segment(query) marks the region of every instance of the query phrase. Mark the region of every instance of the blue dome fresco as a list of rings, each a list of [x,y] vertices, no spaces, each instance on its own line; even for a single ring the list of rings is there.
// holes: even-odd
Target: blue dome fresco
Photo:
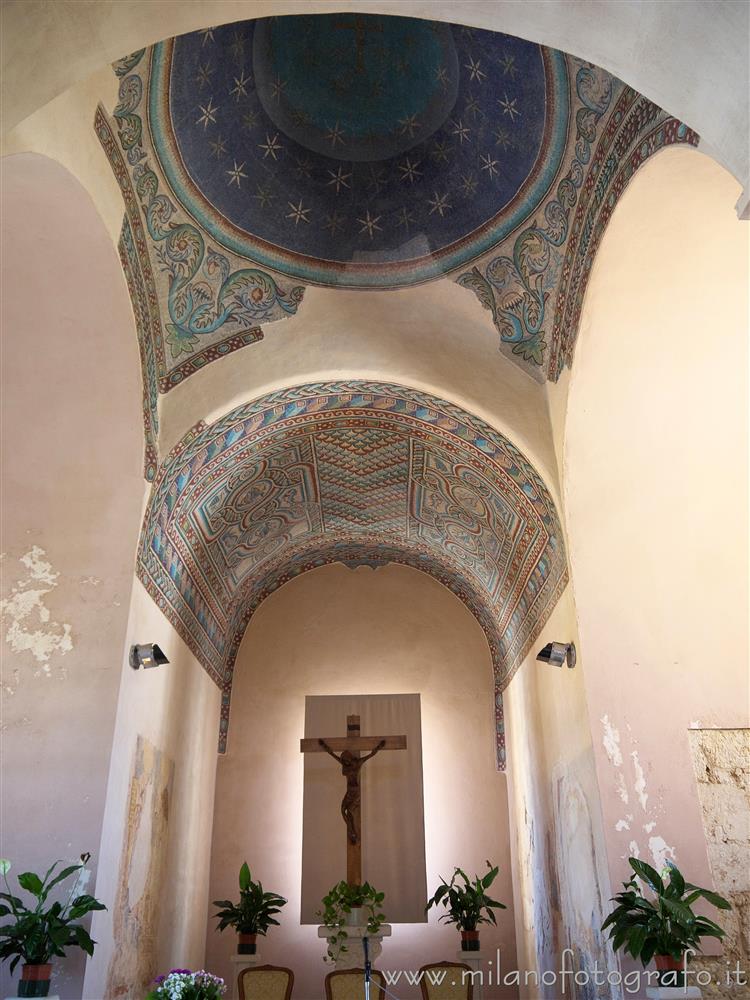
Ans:
[[[153,47],[148,123],[160,164],[179,201],[216,243],[251,260],[306,283],[360,287],[395,287],[427,280],[462,267],[497,244],[534,213],[558,174],[567,138],[569,102],[566,62],[561,54],[520,39],[477,29],[400,17],[340,14],[268,18],[211,28],[169,40]]]

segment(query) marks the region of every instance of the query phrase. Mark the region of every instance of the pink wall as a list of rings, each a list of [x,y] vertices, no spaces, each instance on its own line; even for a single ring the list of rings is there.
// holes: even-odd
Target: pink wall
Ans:
[[[82,852],[98,850],[143,485],[140,475],[142,440],[137,346],[130,304],[117,255],[87,193],[65,169],[43,156],[20,154],[2,161],[2,437],[2,577],[3,619],[2,658],[3,732],[2,855],[12,859],[15,871],[46,869],[55,858],[74,859]],[[81,997],[82,952],[62,964],[52,988],[64,998]],[[14,993],[5,963],[0,984],[2,995]]]

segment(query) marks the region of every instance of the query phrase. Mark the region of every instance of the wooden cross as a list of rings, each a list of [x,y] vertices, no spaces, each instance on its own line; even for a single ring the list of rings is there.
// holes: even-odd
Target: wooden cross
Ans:
[[[304,753],[311,752],[328,752],[341,766],[342,774],[347,780],[347,789],[341,805],[341,813],[347,827],[347,882],[351,885],[360,885],[362,881],[361,843],[361,793],[359,781],[360,771],[364,763],[382,750],[396,750],[408,748],[406,735],[380,737],[374,736],[366,737],[360,736],[360,715],[347,716],[347,737],[317,738],[300,739],[300,751]],[[361,751],[369,751],[365,756],[361,756]]]

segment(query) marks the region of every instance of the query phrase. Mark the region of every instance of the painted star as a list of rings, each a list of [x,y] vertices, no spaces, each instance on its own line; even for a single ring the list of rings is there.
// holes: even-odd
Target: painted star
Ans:
[[[501,65],[505,76],[508,75],[514,80],[518,72],[518,69],[515,64],[515,56],[506,53],[501,60]]]
[[[247,87],[251,80],[251,78],[245,76],[244,70],[243,70],[240,77],[234,77],[235,87],[230,90],[230,95],[236,95],[236,100],[238,103],[241,97],[247,97]]]
[[[481,169],[487,172],[490,177],[491,178],[498,174],[499,161],[492,158],[491,154],[488,154],[479,156],[482,163]]]
[[[250,110],[243,114],[242,119],[243,127],[249,130],[258,125],[258,117],[257,112]]]
[[[452,150],[447,140],[435,141],[431,150],[432,157],[438,162],[447,162],[449,155]]]
[[[329,128],[325,135],[325,139],[331,143],[331,147],[335,149],[337,144],[344,145],[344,133],[340,126],[338,120],[333,128]]]
[[[345,168],[340,164],[335,172],[329,169],[328,172],[331,178],[327,183],[327,186],[335,185],[335,190],[337,195],[339,194],[342,187],[347,188],[351,187],[349,181],[352,176],[352,172],[345,173]]]
[[[385,169],[372,167],[371,165],[367,182],[368,184],[368,190],[372,191],[374,194],[378,194],[386,185]]]
[[[204,85],[209,85],[211,76],[215,71],[208,62],[204,65],[200,64],[194,81],[198,84],[200,89],[202,89]]]
[[[327,216],[327,220],[324,226],[325,229],[329,230],[332,236],[336,235],[338,231],[343,230],[346,219],[344,216],[339,214],[336,209],[332,214]]]
[[[202,124],[205,130],[209,124],[216,124],[216,114],[219,109],[219,106],[213,106],[212,99],[211,97],[205,106],[199,105],[201,113],[200,117],[196,120],[195,124],[198,125]]]
[[[413,162],[410,157],[406,157],[405,161],[401,164],[399,164],[398,168],[401,173],[401,180],[412,183],[420,177],[422,173],[418,168],[420,164],[420,161]]]
[[[280,102],[282,96],[283,96],[288,83],[287,81],[282,81],[281,77],[277,76],[271,85],[270,91],[272,99],[278,102]]]
[[[286,217],[294,220],[296,227],[300,221],[307,223],[311,222],[308,216],[311,210],[310,208],[304,208],[303,205],[302,199],[300,199],[298,204],[296,205],[291,202],[287,202],[291,210],[286,216]]]
[[[447,89],[450,80],[448,71],[446,67],[440,65],[435,73],[435,82],[440,83],[444,90]]]
[[[234,60],[239,62],[244,56],[244,51],[245,39],[236,29],[233,34],[233,40],[230,46]]]
[[[471,197],[476,193],[478,181],[475,175],[471,172],[465,175],[462,174],[462,181],[460,188],[467,197]]]
[[[313,164],[309,157],[295,157],[296,163],[296,173],[298,178],[306,177],[306,179],[310,179],[313,166]]]
[[[294,124],[298,126],[308,125],[310,120],[308,114],[300,109],[296,108],[292,110],[291,115]]]
[[[408,230],[411,223],[415,223],[415,219],[413,213],[405,207],[402,207],[396,217],[396,223],[399,228],[404,227]]]
[[[431,207],[429,213],[430,215],[436,212],[442,217],[444,216],[445,212],[451,210],[452,206],[448,199],[448,194],[439,195],[435,191],[433,199],[428,199],[428,203]]]
[[[470,134],[471,130],[466,125],[465,127],[461,119],[452,121],[453,128],[452,130],[452,134],[458,137],[462,145],[465,141],[470,142]]]
[[[408,134],[411,139],[421,127],[421,125],[417,119],[416,114],[412,114],[403,119],[399,119],[400,129],[401,134]]]
[[[487,74],[480,68],[481,62],[479,59],[475,60],[469,55],[469,63],[465,64],[465,68],[470,71],[470,81],[480,82],[485,79]]]
[[[216,139],[209,142],[213,156],[218,159],[227,153],[226,141],[220,136]]]
[[[230,177],[228,185],[236,184],[240,189],[241,185],[241,179],[247,179],[247,175],[244,173],[243,169],[245,165],[245,160],[238,167],[238,165],[235,159],[233,169],[225,171]]]
[[[499,128],[493,132],[496,140],[496,145],[498,145],[504,150],[508,150],[511,145],[511,141],[509,135],[506,130]]]
[[[502,109],[503,113],[509,115],[512,121],[521,114],[520,110],[517,107],[517,98],[509,99],[506,91],[504,95],[504,99],[498,99],[498,103]]]
[[[277,132],[272,139],[267,132],[266,137],[266,142],[262,144],[258,144],[259,148],[264,150],[263,159],[265,159],[270,155],[274,160],[278,160],[278,153],[281,151],[282,147],[278,140],[279,133]]]
[[[468,95],[465,107],[466,114],[472,114],[475,118],[483,114],[479,103],[473,95]]]
[[[209,27],[199,32],[203,35],[202,48],[208,41],[215,42],[214,36],[215,26],[213,27]]]
[[[265,186],[257,185],[256,189],[257,193],[253,197],[260,202],[260,207],[266,208],[270,207],[272,200],[277,196],[273,193],[272,193],[269,186]]]
[[[365,218],[358,218],[357,220],[362,226],[360,234],[367,232],[371,240],[373,237],[374,231],[382,231],[382,227],[378,224],[381,218],[380,214],[372,218],[369,208],[366,212]]]

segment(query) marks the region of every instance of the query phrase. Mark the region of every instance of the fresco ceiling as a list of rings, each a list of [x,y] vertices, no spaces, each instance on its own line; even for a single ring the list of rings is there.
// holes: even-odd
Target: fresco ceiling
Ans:
[[[376,566],[391,562],[406,564],[434,576],[466,604],[486,634],[495,670],[498,762],[503,764],[502,692],[546,621],[568,579],[562,531],[553,500],[535,468],[507,438],[453,404],[405,387],[371,381],[313,383],[276,392],[239,407],[213,424],[196,426],[165,460],[152,490],[139,546],[136,573],[224,694],[220,747],[225,748],[234,661],[249,620],[267,595],[300,573],[331,562]]]
[[[559,51],[498,33],[458,25],[406,18],[344,13],[277,17],[222,25],[164,41],[116,62],[120,100],[110,116],[100,105],[94,124],[122,191],[126,209],[120,249],[136,318],[144,377],[145,475],[153,480],[158,464],[158,398],[213,361],[262,339],[264,326],[299,311],[306,286],[390,289],[446,277],[479,298],[497,332],[499,349],[537,380],[556,379],[572,357],[583,297],[596,250],[611,212],[635,169],[668,143],[699,141],[695,133],[609,73]]]

